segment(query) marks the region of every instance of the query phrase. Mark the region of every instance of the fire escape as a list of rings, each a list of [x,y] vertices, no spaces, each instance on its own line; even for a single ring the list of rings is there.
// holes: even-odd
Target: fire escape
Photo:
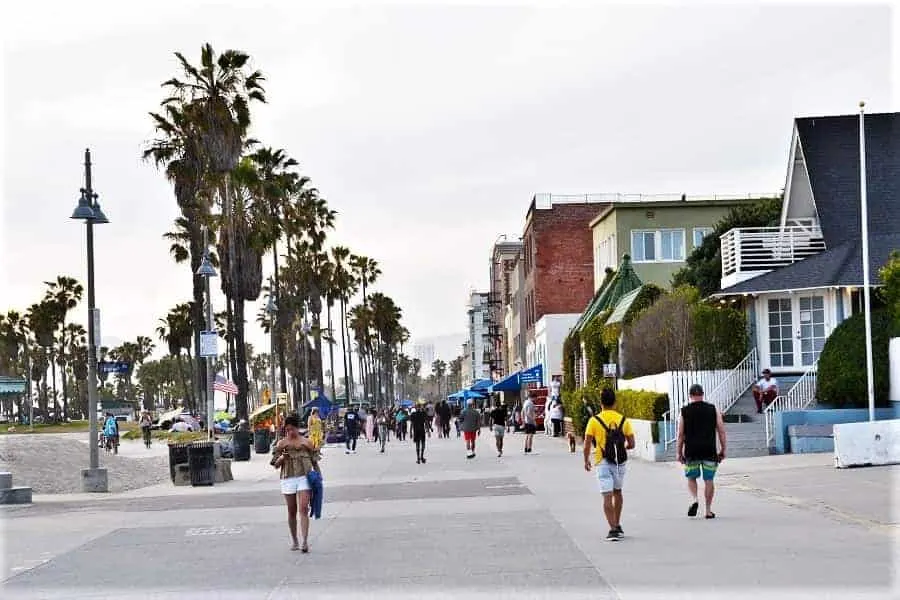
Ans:
[[[502,305],[502,295],[498,293],[488,293],[488,300],[487,323],[487,332],[484,336],[488,351],[486,352],[489,366],[489,371],[492,375],[496,370],[505,375],[504,366],[502,340]]]

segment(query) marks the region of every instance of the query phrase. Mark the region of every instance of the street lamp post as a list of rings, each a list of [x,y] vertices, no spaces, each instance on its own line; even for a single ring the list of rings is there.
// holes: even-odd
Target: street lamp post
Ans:
[[[875,400],[871,309],[871,297],[868,228],[867,191],[865,140],[864,102],[859,102],[860,180],[861,218],[861,231],[864,310],[866,357],[867,391],[869,421],[875,421]]]
[[[206,321],[206,331],[202,334],[211,338],[214,342],[218,340],[213,330],[213,314],[210,281],[210,277],[216,277],[217,273],[211,262],[210,257],[207,227],[203,226],[203,235],[204,253],[196,274],[204,278],[206,309],[205,313]],[[215,413],[214,390],[214,381],[215,375],[213,367],[213,358],[218,355],[217,350],[206,347],[204,351],[206,374],[206,403],[207,415],[206,419],[209,439],[214,439],[214,419]],[[211,355],[210,350],[215,350]],[[208,344],[200,344],[205,347]]]
[[[309,363],[309,359],[308,336],[311,330],[308,318],[308,304],[307,306],[307,310],[304,311],[304,317],[302,329],[303,335],[304,365],[304,405],[308,405],[311,399],[310,388]]]
[[[87,384],[88,394],[89,430],[89,469],[82,469],[82,487],[85,492],[108,492],[108,479],[107,470],[99,467],[98,428],[97,351],[98,342],[96,324],[94,269],[93,224],[105,224],[109,222],[97,201],[98,195],[92,190],[90,151],[85,149],[85,187],[80,190],[81,196],[71,218],[84,221],[86,226],[87,265],[88,325],[88,379]]]

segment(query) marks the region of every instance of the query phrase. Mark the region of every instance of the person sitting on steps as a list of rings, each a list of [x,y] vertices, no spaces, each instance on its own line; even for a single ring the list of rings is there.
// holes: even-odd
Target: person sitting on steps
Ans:
[[[767,368],[762,371],[763,378],[753,385],[752,391],[757,407],[757,414],[762,413],[765,406],[768,406],[778,395],[778,384],[776,379],[771,376],[771,371]]]

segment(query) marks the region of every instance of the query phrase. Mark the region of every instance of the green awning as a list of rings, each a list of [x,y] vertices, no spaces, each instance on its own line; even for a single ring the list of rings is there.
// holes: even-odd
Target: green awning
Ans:
[[[615,274],[599,292],[589,306],[582,315],[574,328],[577,331],[581,331],[595,316],[604,311],[614,308],[624,296],[641,287],[643,283],[634,271],[631,262],[630,255],[624,254],[619,268]]]
[[[24,378],[7,376],[0,376],[0,394],[20,394],[26,391],[27,382]]]
[[[640,293],[642,286],[635,289],[624,296],[620,300],[616,305],[606,322],[608,325],[622,322],[626,314]]]

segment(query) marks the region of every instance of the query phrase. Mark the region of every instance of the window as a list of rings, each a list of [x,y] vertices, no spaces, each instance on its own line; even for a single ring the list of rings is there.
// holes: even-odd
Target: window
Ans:
[[[632,231],[632,257],[635,262],[680,262],[685,260],[685,234],[683,229],[665,229],[663,230],[638,230]]]
[[[632,231],[632,256],[635,261],[640,262],[656,261],[656,247],[655,243],[656,231]]]
[[[659,232],[660,244],[660,258],[664,261],[683,261],[685,252],[684,249],[684,230],[679,229],[677,230],[663,230]]]
[[[700,247],[705,237],[709,235],[713,232],[713,228],[709,227],[698,227],[693,229],[693,247],[696,248]]]

